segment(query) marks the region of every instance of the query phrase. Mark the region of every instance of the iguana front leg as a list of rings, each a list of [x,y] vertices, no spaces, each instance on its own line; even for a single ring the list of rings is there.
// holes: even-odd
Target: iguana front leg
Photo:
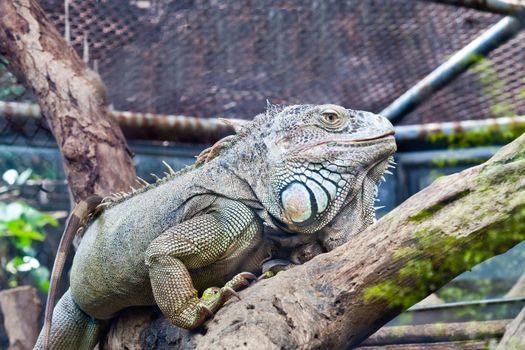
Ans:
[[[245,204],[225,199],[218,199],[208,213],[193,218],[169,229],[152,241],[146,252],[145,261],[149,271],[154,298],[164,315],[174,324],[180,327],[190,329],[199,326],[207,316],[216,311],[234,293],[234,289],[246,283],[252,275],[245,273],[239,274],[223,288],[208,290],[200,300],[192,279],[191,271],[208,268],[211,274],[230,276],[241,263],[261,242],[262,225],[253,212]],[[203,285],[202,281],[198,281],[198,285]]]

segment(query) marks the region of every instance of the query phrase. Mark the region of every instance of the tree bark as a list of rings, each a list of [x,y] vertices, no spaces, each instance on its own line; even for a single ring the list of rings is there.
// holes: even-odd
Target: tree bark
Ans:
[[[145,348],[255,348],[261,349],[330,348],[350,348],[356,346],[388,321],[464,271],[490,257],[504,252],[525,238],[525,134],[502,149],[486,163],[437,180],[432,185],[410,198],[375,224],[340,247],[328,253],[319,255],[306,264],[280,273],[271,279],[262,281],[240,293],[242,300],[229,302],[200,331],[191,333],[172,326],[160,316],[148,324],[137,323],[131,318],[117,320],[113,327],[142,329],[141,336],[134,339],[135,345]],[[111,349],[121,348],[120,344],[132,340],[121,330],[121,340],[114,334],[110,340]]]
[[[33,348],[37,338],[39,330],[39,323],[38,318],[42,305],[35,288],[28,286],[23,286],[6,290],[0,292],[0,306],[4,319],[4,326],[9,338],[9,346],[8,350],[29,350]]]
[[[483,340],[479,341],[473,340],[475,341],[452,341],[433,343],[404,344],[399,344],[386,346],[367,346],[359,347],[356,349],[363,350],[473,350],[490,349],[490,347],[493,342],[489,340]]]
[[[412,325],[383,327],[362,343],[358,349],[364,346],[374,346],[404,344],[431,343],[457,341],[497,339],[498,339],[505,333],[505,327],[513,320],[493,320],[491,321],[480,321],[464,322],[440,323]]]
[[[496,350],[520,350],[525,349],[525,307],[518,315],[506,328],[506,330]]]
[[[66,176],[75,202],[93,194],[105,196],[113,192],[128,190],[135,180],[135,173],[129,149],[118,125],[108,112],[105,87],[98,75],[87,67],[74,50],[63,38],[47,18],[36,0],[0,0],[0,53],[9,60],[9,67],[27,87],[33,90],[56,139],[62,155]]]

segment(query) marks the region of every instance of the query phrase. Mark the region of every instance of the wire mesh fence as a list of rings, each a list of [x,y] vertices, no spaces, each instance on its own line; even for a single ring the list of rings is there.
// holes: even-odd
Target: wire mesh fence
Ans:
[[[446,59],[500,19],[502,15],[414,0],[323,0],[220,1],[188,0],[175,2],[164,0],[108,0],[68,1],[67,12],[64,1],[42,0],[41,4],[50,18],[62,33],[67,32],[72,44],[102,76],[107,85],[113,107],[118,110],[189,115],[201,118],[222,117],[249,119],[264,110],[267,100],[279,104],[304,103],[337,103],[353,108],[378,112]],[[400,122],[406,124],[485,118],[524,113],[525,32],[493,52],[489,58],[446,87]],[[15,121],[7,119],[0,122],[0,138],[6,142],[51,142],[44,120]]]
[[[0,144],[11,145],[23,145],[29,147],[53,147],[57,144],[45,119],[21,118],[6,117],[0,118]]]

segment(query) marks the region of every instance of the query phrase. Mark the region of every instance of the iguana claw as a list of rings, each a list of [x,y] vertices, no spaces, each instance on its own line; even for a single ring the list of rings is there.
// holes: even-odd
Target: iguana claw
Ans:
[[[223,304],[233,296],[240,299],[240,297],[236,290],[238,290],[249,285],[252,280],[256,280],[257,278],[254,274],[247,272],[243,272],[236,275],[228,282],[227,282],[223,288],[211,287],[206,289],[203,293],[201,297],[201,303],[207,305],[208,309],[213,312],[217,311]]]
[[[206,319],[214,316],[213,305],[210,305],[208,300],[206,300],[202,299],[195,299],[171,317],[168,316],[171,322],[180,327],[187,329],[193,329],[203,324]]]
[[[235,291],[248,286],[250,285],[251,281],[257,280],[257,278],[253,273],[247,272],[241,272],[233,277],[230,281],[226,283],[224,287],[233,289]]]
[[[226,293],[229,294],[228,297],[230,296],[234,296],[238,299],[240,300],[240,297],[238,293],[233,289],[229,287],[225,287],[221,289]]]
[[[255,274],[248,272],[242,272],[237,275],[239,275],[248,280],[256,280],[257,278]]]
[[[206,315],[204,315],[208,317],[212,317],[214,316],[214,312],[205,304],[203,303],[199,303],[199,307],[203,310]]]

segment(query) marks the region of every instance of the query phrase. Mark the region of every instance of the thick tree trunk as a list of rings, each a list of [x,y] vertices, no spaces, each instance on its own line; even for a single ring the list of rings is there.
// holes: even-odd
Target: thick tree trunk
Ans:
[[[9,60],[9,66],[26,85],[34,91],[45,117],[50,125],[62,154],[65,171],[75,202],[92,194],[106,195],[112,192],[128,190],[135,180],[135,174],[129,149],[118,125],[108,114],[105,87],[98,75],[87,67],[74,50],[62,37],[47,18],[36,0],[0,0],[0,53]]]
[[[241,300],[230,302],[199,332],[190,333],[173,327],[161,317],[145,324],[128,317],[118,320],[112,327],[120,332],[110,333],[109,348],[118,349],[125,342],[148,348],[236,348],[243,347],[263,349],[284,348],[343,348],[354,347],[399,313],[446,283],[459,274],[487,258],[504,252],[525,238],[525,135],[500,150],[489,162],[453,175],[441,178],[388,214],[377,223],[332,252],[320,255],[307,263],[256,284],[241,293]],[[132,340],[122,329],[141,329],[141,336]]]

